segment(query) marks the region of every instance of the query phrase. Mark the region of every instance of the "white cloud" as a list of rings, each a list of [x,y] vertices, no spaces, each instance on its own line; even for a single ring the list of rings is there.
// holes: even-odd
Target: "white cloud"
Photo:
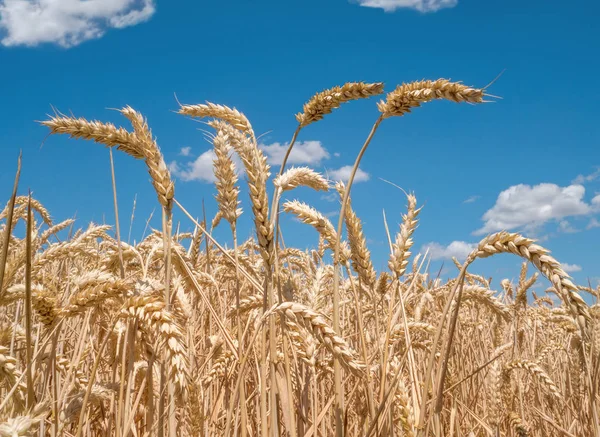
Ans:
[[[387,12],[391,12],[401,8],[415,9],[421,12],[434,12],[444,8],[450,8],[455,6],[458,4],[458,0],[357,0],[360,5],[365,7],[380,8]]]
[[[330,158],[328,151],[322,145],[321,141],[305,141],[296,143],[293,148],[288,159],[287,164],[294,165],[304,164],[319,165],[321,161]],[[260,147],[267,156],[267,160],[270,165],[281,165],[288,148],[289,144],[274,143],[269,145],[260,145]]]
[[[597,221],[599,220],[595,218],[591,218],[587,226],[586,227],[587,230],[600,227],[600,221]]]
[[[476,244],[473,244],[462,241],[453,241],[447,247],[435,242],[432,242],[424,245],[421,249],[421,253],[425,254],[428,250],[428,254],[432,260],[447,259],[454,257],[462,261],[468,256],[470,252],[476,248]]]
[[[340,197],[338,193],[333,191],[336,191],[334,190],[333,189],[331,193],[321,195],[320,199],[330,202],[340,201]]]
[[[208,149],[192,161],[182,163],[175,161],[171,162],[168,166],[170,171],[179,178],[184,181],[198,181],[208,183],[214,183],[216,180],[214,172],[213,162],[216,156],[213,149]],[[232,153],[231,156],[238,176],[245,174],[242,162],[237,154]],[[188,148],[183,148],[180,153],[180,155],[189,157],[191,155],[184,155],[182,150]]]
[[[212,149],[203,153],[193,161],[185,164],[184,168],[181,168],[180,164],[174,161],[168,166],[171,172],[184,181],[199,181],[211,183],[216,181],[213,169],[213,161],[215,158],[215,154]]]
[[[189,157],[191,153],[191,147],[182,147],[179,154],[180,156]]]
[[[463,201],[464,204],[473,203],[480,199],[481,197],[482,196],[474,195],[473,195]]]
[[[568,220],[561,220],[559,223],[559,229],[561,232],[568,233],[575,233],[579,232],[579,230],[573,227]]]
[[[329,170],[327,173],[328,177],[334,180],[339,181],[347,182],[352,172],[353,165],[348,165],[334,170]],[[356,183],[367,181],[370,179],[369,174],[362,170],[363,169],[358,168],[354,178],[353,182]]]
[[[572,182],[572,184],[579,184],[579,185],[583,184],[587,182],[591,182],[595,180],[599,177],[600,177],[600,167],[598,167],[593,173],[586,175],[579,174]]]
[[[44,43],[53,43],[65,47],[72,47],[88,40],[99,38],[110,28],[125,28],[149,20],[155,11],[155,0],[0,0],[0,32],[2,36],[1,44],[5,46],[34,46]]]
[[[582,270],[581,266],[575,264],[561,263],[561,265],[564,271],[568,273],[578,272]]]
[[[521,184],[512,186],[500,193],[493,208],[487,211],[482,218],[486,222],[482,228],[473,233],[476,235],[522,227],[533,229],[551,220],[560,220],[570,216],[586,215],[594,211],[596,206],[600,206],[600,194],[592,200],[592,205],[587,204],[583,199],[586,189],[581,185],[572,185],[564,187],[548,183],[533,186]]]

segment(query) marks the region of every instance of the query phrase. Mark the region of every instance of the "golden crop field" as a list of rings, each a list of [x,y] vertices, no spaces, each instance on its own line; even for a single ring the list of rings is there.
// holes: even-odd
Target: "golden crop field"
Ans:
[[[95,142],[83,147],[108,147],[114,153],[130,155],[133,165],[146,164],[162,215],[162,229],[153,231],[137,244],[125,244],[120,228],[93,224],[77,230],[72,219],[56,223],[42,204],[21,192],[18,171],[13,195],[0,215],[0,436],[258,436],[262,437],[357,436],[600,436],[598,396],[600,369],[600,308],[581,298],[583,293],[600,298],[600,291],[575,283],[548,250],[522,234],[503,232],[486,235],[446,282],[427,272],[427,257],[411,253],[420,214],[426,214],[414,193],[406,193],[406,209],[399,229],[388,229],[388,270],[375,271],[358,211],[353,210],[350,196],[354,175],[380,125],[391,117],[409,117],[412,110],[436,99],[475,105],[496,99],[489,91],[442,79],[405,83],[385,94],[383,83],[349,83],[315,94],[296,116],[298,123],[279,174],[273,175],[247,116],[233,108],[211,103],[180,106],[179,114],[207,121],[214,153],[218,213],[213,219],[195,220],[199,212],[179,203],[173,178],[145,117],[130,106],[120,110],[131,128],[57,114],[42,122],[52,133]],[[311,168],[285,166],[301,129],[322,119],[346,102],[379,96],[377,119],[360,152],[347,183],[333,183]],[[494,280],[475,274],[475,260],[506,253],[523,261],[519,280]],[[300,186],[339,195],[339,217],[333,222],[323,213],[300,200],[283,201],[282,195]],[[279,227],[279,214],[290,214],[316,231],[313,250],[285,246],[286,227]],[[242,213],[253,217],[254,238],[238,242],[238,219]],[[188,234],[173,229],[173,210],[181,210],[196,231]],[[228,248],[211,235],[215,226],[230,228],[233,246]],[[247,184],[251,211],[240,209],[240,184]],[[536,295],[531,286],[544,276],[550,285],[545,295]],[[244,180],[238,177],[232,155],[245,167]]]

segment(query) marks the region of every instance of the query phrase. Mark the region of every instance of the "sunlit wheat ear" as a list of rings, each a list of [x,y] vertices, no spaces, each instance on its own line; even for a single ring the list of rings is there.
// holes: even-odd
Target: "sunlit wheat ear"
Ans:
[[[340,337],[327,325],[322,316],[304,305],[294,302],[285,302],[273,309],[278,312],[283,313],[292,320],[295,320],[309,329],[315,336],[334,356],[338,357],[344,366],[351,372],[359,376],[363,374],[365,365],[356,358],[356,353],[348,346],[344,339]]]
[[[132,122],[135,133],[131,133],[122,128],[116,128],[113,124],[86,120],[82,118],[55,116],[41,123],[50,128],[52,134],[67,134],[74,138],[92,140],[110,147],[114,147],[137,159],[144,159],[149,172],[160,203],[169,210],[174,196],[174,184],[171,179],[170,174],[158,146],[154,140],[145,120],[138,112],[128,106],[120,111]]]
[[[508,322],[511,316],[510,309],[499,299],[495,296],[497,293],[484,287],[473,285],[469,285],[463,287],[463,299],[467,301],[469,300],[477,302],[486,307],[493,313],[501,317]]]
[[[408,204],[408,210],[406,215],[404,215],[400,229],[392,246],[392,253],[388,265],[390,271],[394,274],[395,278],[399,278],[403,276],[406,270],[411,254],[410,250],[413,244],[412,236],[417,226],[418,221],[417,218],[422,208],[416,208],[417,199],[413,194],[407,194]]]
[[[163,156],[150,130],[146,121],[141,114],[129,106],[127,106],[120,111],[131,122],[138,140],[137,151],[144,159],[159,201],[163,207],[170,211],[172,207],[172,200],[174,196],[175,187]]]
[[[254,133],[251,125],[246,116],[235,108],[230,108],[224,105],[220,105],[209,102],[205,104],[189,105],[182,105],[179,110],[179,114],[202,118],[214,118],[222,120],[230,124],[237,129],[247,134],[254,139]]]
[[[249,189],[249,193],[253,211],[256,231],[259,244],[261,248],[261,255],[269,264],[273,255],[273,236],[274,232],[273,227],[269,220],[269,208],[266,184],[270,174],[270,167],[267,162],[267,158],[263,152],[252,139],[235,131],[230,124],[217,120],[208,123],[218,131],[222,131],[228,136],[231,146],[239,156],[246,172]]]
[[[229,154],[231,147],[229,143],[229,138],[223,130],[219,130],[213,140],[215,155],[213,165],[216,182],[217,193],[216,198],[218,203],[219,211],[223,218],[233,225],[235,224],[242,211],[239,207],[240,202],[238,201],[239,189],[236,185],[238,179],[237,176],[235,166]],[[217,223],[213,219],[213,229]]]
[[[74,287],[74,291],[67,306],[62,309],[62,315],[69,317],[85,312],[87,309],[101,306],[107,299],[120,297],[127,293],[129,289],[127,282],[104,270],[91,270],[76,278],[73,283]]]
[[[160,343],[167,353],[169,373],[179,391],[180,395],[186,396],[188,377],[188,361],[186,344],[182,330],[175,320],[171,312],[166,311],[164,302],[149,294],[129,298],[125,303],[122,311],[123,315],[135,318],[139,323],[139,329],[144,335],[157,337]],[[140,284],[139,288],[147,288],[146,284]]]
[[[32,198],[31,201],[31,208],[38,213],[46,225],[53,226],[52,220],[49,213],[43,205],[38,201]],[[27,205],[29,201],[29,196],[17,196],[14,203],[16,207],[20,206]],[[0,220],[7,216],[8,208],[8,204],[0,214]]]
[[[322,175],[307,167],[293,167],[287,170],[283,174],[276,177],[273,182],[275,186],[281,189],[281,191],[287,191],[300,186],[303,186],[311,188],[317,191],[328,191],[329,187],[327,180]]]
[[[528,260],[534,264],[538,269],[552,284],[570,310],[572,316],[576,318],[582,330],[585,334],[587,322],[591,319],[588,307],[579,294],[576,287],[571,281],[568,275],[563,269],[558,261],[549,255],[549,251],[538,245],[532,240],[515,233],[499,232],[483,239],[478,245],[477,249],[472,252],[466,260],[469,264],[477,258],[484,258],[499,253],[512,253]]]
[[[294,200],[283,203],[283,209],[285,212],[292,213],[298,217],[303,223],[313,226],[317,231],[325,240],[330,248],[334,247],[338,238],[337,233],[332,224],[329,220],[315,209],[302,202]]]
[[[343,103],[350,101],[382,94],[383,92],[383,83],[366,83],[361,82],[357,83],[347,83],[342,86],[336,86],[332,88],[316,94],[303,106],[303,112],[295,115],[302,128],[312,123],[320,120],[326,115],[332,112],[333,109],[337,108]]]
[[[117,128],[113,124],[96,121],[89,121],[83,118],[79,118],[59,116],[54,116],[48,120],[40,123],[49,128],[52,134],[68,134],[71,138],[92,140],[110,147],[116,147],[121,150],[137,159],[143,159],[143,155],[139,153],[138,144],[138,140],[135,135],[122,128]]]
[[[344,217],[347,229],[347,236],[350,248],[351,254],[352,265],[354,269],[358,274],[364,284],[368,287],[373,287],[377,279],[377,276],[371,260],[371,254],[367,247],[366,238],[363,233],[362,223],[352,208],[350,198],[349,198]],[[336,189],[343,199],[345,188],[343,182],[336,183]]]
[[[548,389],[551,394],[558,400],[562,399],[559,389],[553,381],[541,367],[537,363],[525,360],[515,360],[505,365],[503,371],[508,373],[517,369],[523,369],[533,376]]]
[[[437,99],[444,99],[456,102],[482,103],[485,95],[484,90],[469,87],[457,82],[451,82],[445,79],[439,79],[434,81],[428,80],[413,82],[401,85],[387,95],[386,100],[378,102],[378,108],[384,118],[395,116],[401,116],[411,111],[411,108],[417,107],[426,102]]]

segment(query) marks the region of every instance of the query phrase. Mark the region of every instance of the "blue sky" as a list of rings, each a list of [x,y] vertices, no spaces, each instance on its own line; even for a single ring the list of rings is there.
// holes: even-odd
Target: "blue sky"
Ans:
[[[0,198],[8,199],[19,149],[25,158],[20,192],[31,188],[58,220],[76,215],[81,227],[91,220],[114,223],[108,151],[97,144],[57,137],[46,138],[47,130],[35,124],[55,108],[64,112],[128,126],[116,111],[109,110],[129,104],[146,115],[168,162],[178,164],[176,197],[198,216],[203,198],[210,218],[215,212],[208,155],[201,156],[210,149],[197,124],[176,114],[176,98],[185,103],[215,102],[237,107],[248,115],[274,163],[296,126],[294,115],[314,92],[349,81],[384,81],[388,92],[404,81],[443,77],[482,87],[506,70],[489,92],[503,98],[487,105],[472,106],[433,102],[402,118],[385,120],[360,166],[366,176],[353,189],[353,204],[364,223],[377,268],[384,268],[387,257],[382,211],[386,213],[392,232],[396,231],[407,202],[400,191],[379,179],[389,180],[415,193],[420,204],[425,204],[415,239],[415,252],[429,246],[435,270],[450,255],[462,255],[486,233],[505,228],[538,237],[581,283],[600,279],[597,243],[600,233],[600,153],[597,103],[600,91],[595,84],[599,65],[600,35],[594,30],[600,7],[596,2],[436,0],[179,1],[127,0],[0,0],[0,111]],[[302,132],[296,160],[335,177],[343,167],[351,164],[378,113],[373,100],[350,103]],[[138,195],[133,237],[140,238],[146,221],[157,204],[143,164],[120,154],[115,155],[122,226],[127,230],[133,199]],[[477,262],[473,269],[499,280],[518,277],[519,259],[504,256]],[[286,217],[282,222],[286,245],[314,245],[318,241],[313,230]],[[319,194],[303,189],[290,194],[333,216],[338,205]],[[242,237],[252,231],[245,187]],[[178,214],[182,230],[190,230],[193,225]],[[225,226],[215,234],[225,242],[228,238]]]

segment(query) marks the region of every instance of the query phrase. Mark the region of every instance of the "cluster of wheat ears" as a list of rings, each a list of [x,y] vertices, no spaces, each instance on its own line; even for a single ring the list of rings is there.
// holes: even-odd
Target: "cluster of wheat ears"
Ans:
[[[576,285],[547,250],[519,234],[502,232],[487,236],[457,269],[456,278],[445,282],[427,272],[426,257],[412,256],[413,236],[421,210],[414,195],[407,194],[407,209],[397,233],[389,233],[389,271],[375,272],[359,217],[351,207],[350,190],[358,164],[382,121],[404,115],[423,103],[438,99],[477,104],[485,100],[487,92],[443,79],[402,84],[377,104],[380,113],[354,165],[354,171],[346,184],[333,184],[309,167],[286,168],[286,162],[301,130],[318,121],[345,102],[383,94],[383,83],[350,83],[315,94],[296,117],[298,125],[269,198],[270,170],[248,118],[238,110],[217,104],[181,105],[181,115],[210,119],[218,209],[212,223],[199,222],[176,200],[174,181],[144,117],[129,106],[121,110],[133,129],[57,114],[42,123],[52,132],[99,143],[115,149],[145,162],[162,209],[162,225],[133,246],[121,240],[115,189],[116,228],[92,224],[75,232],[72,219],[55,224],[44,207],[30,196],[18,196],[19,166],[12,196],[0,217],[0,436],[44,435],[197,436],[599,436],[598,384],[600,357],[600,308],[581,299],[580,291],[599,298],[599,291]],[[505,279],[492,289],[491,280],[466,271],[472,262],[500,253],[514,254],[524,261],[517,284]],[[311,206],[297,200],[283,201],[288,191],[301,186],[340,194],[340,214],[337,226]],[[314,250],[284,247],[277,214],[290,213],[317,231],[319,238]],[[239,183],[232,155],[237,154],[244,167],[256,237],[238,244],[237,226],[240,216]],[[173,229],[172,213],[177,206],[194,225],[195,232],[186,235]],[[233,244],[228,249],[211,237],[212,228],[229,224]],[[540,274],[547,278],[557,299],[536,295],[532,288]],[[528,275],[528,264],[538,271]]]

